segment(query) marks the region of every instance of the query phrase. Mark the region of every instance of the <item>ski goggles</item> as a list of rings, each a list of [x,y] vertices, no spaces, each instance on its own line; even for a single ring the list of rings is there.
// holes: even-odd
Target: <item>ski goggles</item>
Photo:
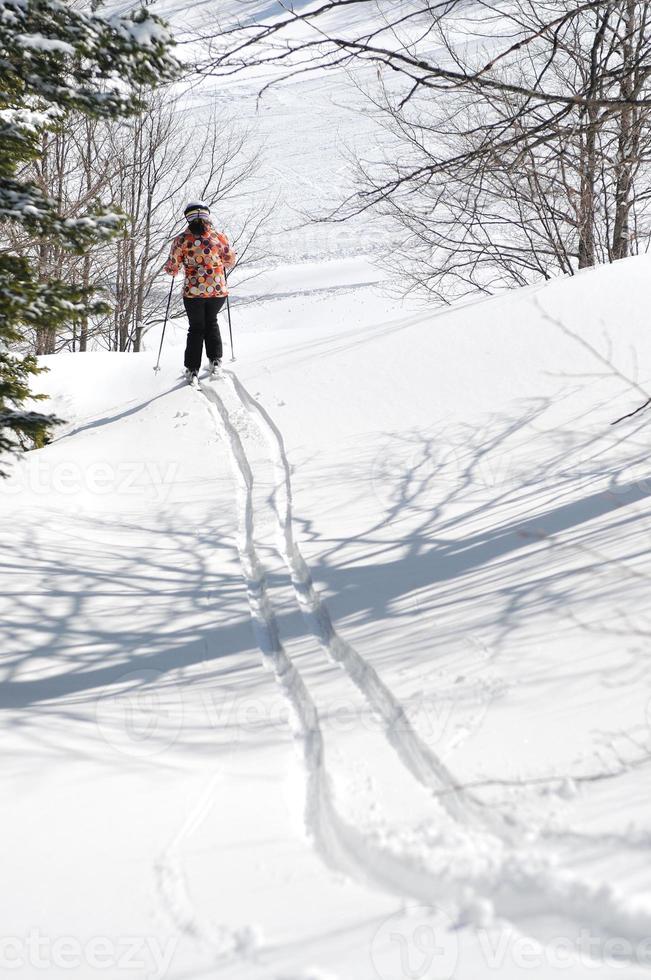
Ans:
[[[210,216],[209,210],[205,208],[194,208],[185,212],[185,217],[188,222],[191,222],[195,220],[208,220]]]

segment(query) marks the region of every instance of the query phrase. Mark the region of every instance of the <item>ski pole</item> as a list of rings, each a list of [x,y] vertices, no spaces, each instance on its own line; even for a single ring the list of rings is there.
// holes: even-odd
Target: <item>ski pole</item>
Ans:
[[[226,304],[228,319],[229,327],[229,331],[231,351],[231,360],[233,363],[236,359],[234,353],[233,344],[232,323],[231,319],[230,300],[227,292],[226,299]],[[225,266],[224,268],[224,278],[227,287],[228,284],[228,276]]]
[[[174,283],[174,279],[172,276],[172,280],[169,293],[166,310],[161,339],[156,366],[154,368],[154,372],[157,373],[160,371],[160,361],[163,345],[165,333],[171,302]]]
[[[231,362],[236,360],[234,353],[233,344],[232,323],[231,318],[230,303],[228,294],[226,298],[227,307],[227,311],[229,327],[229,331],[231,351]]]

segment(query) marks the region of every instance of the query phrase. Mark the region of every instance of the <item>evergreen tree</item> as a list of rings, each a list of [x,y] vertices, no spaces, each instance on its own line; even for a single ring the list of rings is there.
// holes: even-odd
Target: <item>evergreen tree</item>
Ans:
[[[44,241],[54,241],[78,253],[119,231],[121,216],[100,209],[79,219],[63,219],[58,212],[57,202],[46,197],[36,185],[20,178],[21,167],[37,156],[44,133],[65,124],[65,113],[74,109],[93,117],[118,118],[141,110],[141,92],[175,76],[178,66],[171,54],[171,39],[164,23],[144,8],[124,15],[106,15],[96,6],[80,11],[65,0],[0,0],[0,223],[18,222]],[[0,455],[43,443],[55,418],[26,408],[31,377],[40,370],[34,358],[13,354],[26,326],[55,330],[92,308],[92,297],[59,281],[41,282],[29,262],[4,250],[0,253]]]

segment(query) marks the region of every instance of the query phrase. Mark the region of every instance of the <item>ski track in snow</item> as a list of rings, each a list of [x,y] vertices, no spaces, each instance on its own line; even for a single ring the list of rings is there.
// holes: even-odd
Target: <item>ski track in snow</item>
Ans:
[[[222,774],[217,773],[197,802],[191,809],[183,824],[155,865],[156,886],[162,905],[171,921],[181,934],[186,936],[211,953],[215,964],[225,964],[234,957],[246,955],[255,949],[255,934],[247,927],[234,929],[203,922],[198,917],[188,890],[187,880],[183,869],[181,846],[207,818],[213,803]]]
[[[254,476],[241,440],[224,404],[214,390],[202,384],[201,389],[209,404],[229,453],[238,488],[238,506],[239,522],[237,544],[255,635],[265,666],[271,669],[291,712],[293,735],[300,750],[303,784],[303,825],[323,861],[332,869],[400,896],[408,895],[426,903],[452,899],[461,900],[466,887],[465,882],[440,882],[416,861],[383,848],[341,818],[336,809],[325,761],[325,751],[317,708],[296,668],[286,652],[280,638],[277,621],[267,590],[265,571],[256,549],[253,498]]]
[[[381,720],[385,736],[401,762],[422,785],[436,792],[440,802],[453,818],[463,823],[504,833],[506,829],[493,814],[481,811],[481,804],[460,787],[441,759],[424,743],[408,720],[404,707],[384,683],[375,670],[336,630],[327,607],[314,588],[311,572],[295,540],[293,528],[293,498],[290,467],[282,434],[268,412],[248,391],[233,372],[225,371],[234,392],[244,407],[256,415],[268,444],[278,476],[278,481],[274,497],[274,508],[277,520],[279,551],[287,567],[298,604],[308,627],[317,639],[329,659],[340,666],[361,693],[376,716]],[[283,496],[282,514],[278,506],[278,491],[281,487]]]
[[[301,756],[303,823],[307,834],[326,866],[369,885],[427,904],[454,903],[461,909],[460,923],[473,921],[483,899],[490,902],[497,916],[535,935],[534,917],[562,916],[578,933],[589,923],[604,942],[620,936],[639,944],[651,933],[651,910],[628,901],[609,885],[586,882],[562,870],[538,852],[516,849],[492,834],[489,819],[482,834],[477,824],[484,817],[473,797],[459,790],[450,772],[419,738],[405,717],[404,710],[370,665],[336,632],[324,603],[315,592],[310,572],[294,540],[290,470],[281,430],[231,371],[225,373],[239,406],[257,417],[270,448],[285,496],[283,516],[274,502],[281,554],[287,565],[298,603],[311,630],[330,657],[344,669],[384,722],[385,735],[404,765],[419,781],[430,788],[434,779],[451,789],[448,809],[472,843],[478,843],[477,861],[461,859],[458,865],[452,850],[444,871],[434,874],[419,857],[405,849],[403,840],[396,851],[347,823],[337,811],[326,766],[325,749],[317,708],[302,678],[283,646],[255,541],[256,517],[253,500],[254,474],[239,433],[223,400],[213,386],[199,386],[227,448],[238,489],[238,523],[237,546],[255,634],[265,667],[270,668],[290,708],[293,734]],[[487,845],[492,858],[486,860]]]

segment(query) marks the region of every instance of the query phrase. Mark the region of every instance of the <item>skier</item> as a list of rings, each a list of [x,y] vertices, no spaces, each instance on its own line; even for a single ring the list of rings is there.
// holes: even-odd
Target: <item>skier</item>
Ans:
[[[184,362],[187,381],[195,383],[201,364],[203,342],[214,375],[220,368],[223,350],[217,315],[226,301],[228,294],[225,271],[235,265],[236,256],[225,235],[215,230],[211,222],[209,206],[202,202],[190,202],[185,209],[184,214],[189,226],[173,240],[169,257],[163,271],[175,277],[183,265],[185,272],[183,300],[189,323]]]

